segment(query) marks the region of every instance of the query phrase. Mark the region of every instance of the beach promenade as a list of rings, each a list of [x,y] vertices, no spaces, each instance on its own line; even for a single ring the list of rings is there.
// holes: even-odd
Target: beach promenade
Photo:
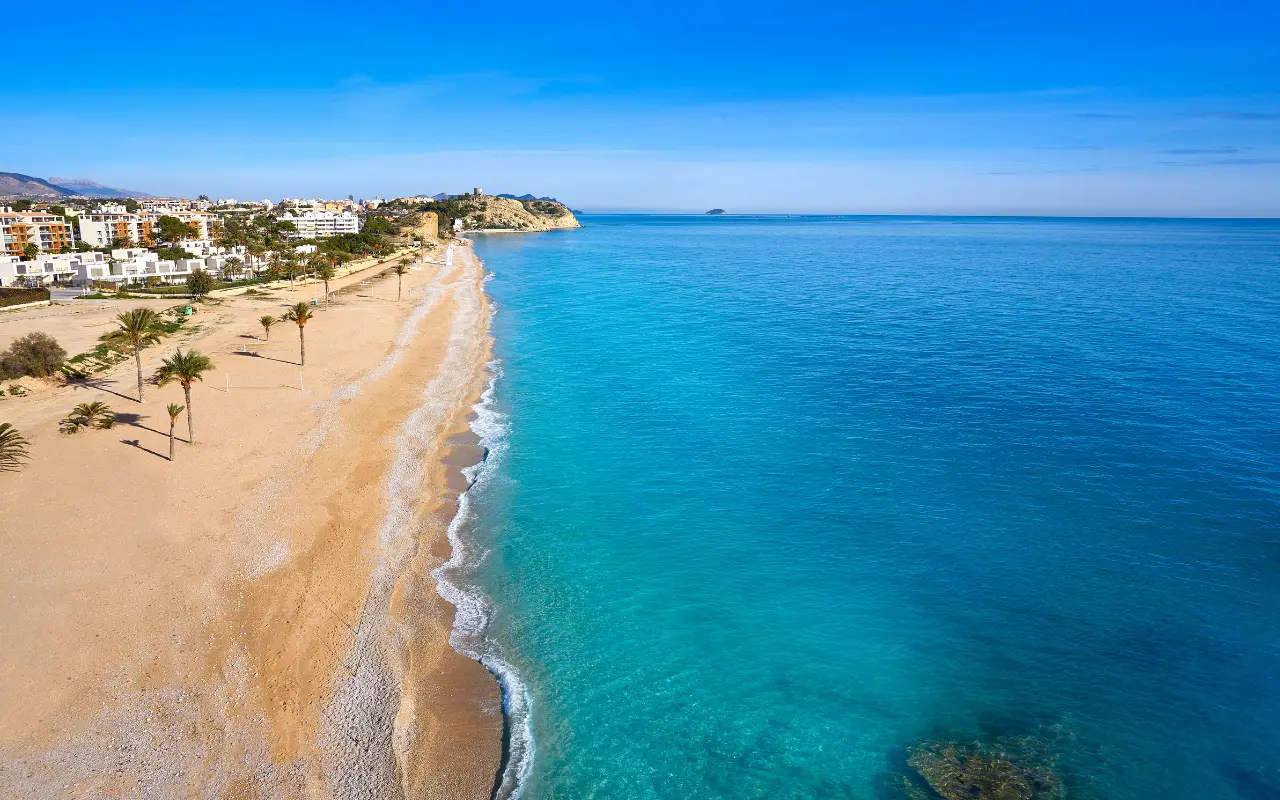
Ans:
[[[501,756],[500,689],[483,667],[449,649],[453,608],[439,597],[429,572],[449,558],[447,527],[465,484],[459,468],[482,456],[466,423],[488,379],[489,335],[482,266],[466,245],[434,250],[403,277],[403,299],[397,301],[397,276],[371,269],[331,282],[339,301],[318,307],[306,328],[306,367],[299,366],[299,329],[289,322],[274,325],[266,342],[257,320],[317,294],[313,286],[212,300],[176,335],[142,354],[148,376],[176,346],[208,354],[216,366],[191,392],[197,444],[179,441],[175,461],[168,461],[168,403],[183,403],[181,387],[148,387],[145,404],[137,402],[132,358],[93,382],[3,400],[3,417],[30,439],[32,460],[22,471],[0,475],[0,789],[5,797],[164,798],[488,797]],[[93,341],[114,311],[59,315],[47,312],[37,327],[60,339]],[[119,417],[115,428],[62,436],[57,425],[74,404],[105,401]]]

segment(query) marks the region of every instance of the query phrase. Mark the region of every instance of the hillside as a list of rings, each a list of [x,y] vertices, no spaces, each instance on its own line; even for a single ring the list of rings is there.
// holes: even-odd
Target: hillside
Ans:
[[[53,177],[49,179],[51,183],[80,195],[97,198],[150,198],[154,195],[133,190],[110,187],[87,179],[77,179]]]
[[[464,195],[455,199],[462,204],[464,228],[471,230],[494,230],[539,231],[582,227],[567,206],[555,201],[537,199],[523,200],[493,196]]]
[[[78,196],[98,198],[147,198],[153,195],[131,190],[113,188],[85,179],[72,179],[54,178],[47,180],[19,173],[0,172],[0,196],[8,196],[30,198],[52,198]]]
[[[0,172],[0,196],[37,197],[63,197],[77,194],[74,190],[59,186],[39,178],[19,173]]]

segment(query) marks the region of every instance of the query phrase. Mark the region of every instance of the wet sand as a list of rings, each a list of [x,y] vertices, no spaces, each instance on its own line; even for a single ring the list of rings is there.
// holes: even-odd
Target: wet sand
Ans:
[[[114,368],[98,388],[68,387],[0,401],[0,414],[31,440],[32,463],[20,473],[0,475],[0,765],[0,794],[35,797],[488,797],[502,753],[499,687],[483,667],[448,648],[453,609],[438,596],[430,572],[450,555],[446,531],[465,483],[459,469],[482,455],[467,427],[468,413],[487,382],[488,313],[481,266],[467,247],[454,247],[454,264],[428,263],[404,276],[404,299],[397,303],[394,275],[367,286],[372,270],[333,282],[343,296],[306,327],[308,365],[299,367],[297,327],[278,324],[256,356],[237,353],[261,331],[257,318],[315,293],[310,287],[212,303],[196,315],[200,327],[143,354],[148,375],[175,343],[210,354],[217,368],[192,390],[197,444],[179,442],[176,462],[168,462],[167,402],[182,402],[180,387],[150,388],[144,405],[132,400],[132,361]],[[76,403],[101,399],[126,418],[113,429],[60,436],[56,422]],[[443,262],[443,247],[427,257]]]

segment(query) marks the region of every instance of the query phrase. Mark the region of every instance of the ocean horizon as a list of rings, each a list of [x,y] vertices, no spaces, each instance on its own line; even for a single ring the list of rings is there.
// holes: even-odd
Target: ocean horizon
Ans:
[[[1074,799],[1280,797],[1280,250],[1280,221],[1199,219],[724,215],[589,215],[583,230],[475,238],[495,303],[496,379],[477,424],[491,452],[457,522],[462,581],[476,599],[473,653],[505,669],[512,754],[500,794],[529,797],[932,797],[909,759],[926,743],[952,742],[1023,754]]]
[[[1193,222],[1197,221],[1220,222],[1280,222],[1280,216],[1175,216],[1049,214],[1038,214],[884,213],[808,212],[742,212],[726,211],[721,214],[711,214],[705,211],[655,211],[622,210],[618,211],[574,211],[579,219],[586,217],[722,217],[745,218],[832,218],[856,220],[883,220],[906,219],[931,220],[954,220],[1079,221],[1106,221]]]

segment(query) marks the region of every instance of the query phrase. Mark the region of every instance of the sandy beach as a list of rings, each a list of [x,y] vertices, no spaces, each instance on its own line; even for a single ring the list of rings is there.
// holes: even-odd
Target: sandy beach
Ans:
[[[207,302],[184,330],[143,354],[146,375],[177,345],[208,354],[217,366],[192,392],[196,444],[180,442],[170,463],[166,403],[183,402],[180,386],[148,387],[146,402],[137,403],[132,359],[114,368],[92,387],[68,386],[0,400],[0,415],[30,439],[31,461],[23,471],[0,474],[0,794],[13,797],[140,798],[460,798],[489,796],[501,756],[502,719],[499,687],[483,667],[448,647],[454,609],[439,596],[430,572],[450,556],[446,530],[465,482],[459,469],[482,455],[466,423],[488,378],[489,332],[482,266],[466,245],[435,249],[403,278],[403,300],[396,301],[396,277],[372,268],[331,282],[340,299],[306,326],[307,365],[300,367],[297,326],[280,323],[263,344],[257,319],[317,294],[313,285]],[[73,354],[92,345],[127,301],[77,301],[0,318],[0,346],[31,329],[51,333]],[[104,401],[121,417],[114,429],[59,435],[58,422],[75,403]],[[162,309],[178,301],[136,301]]]

